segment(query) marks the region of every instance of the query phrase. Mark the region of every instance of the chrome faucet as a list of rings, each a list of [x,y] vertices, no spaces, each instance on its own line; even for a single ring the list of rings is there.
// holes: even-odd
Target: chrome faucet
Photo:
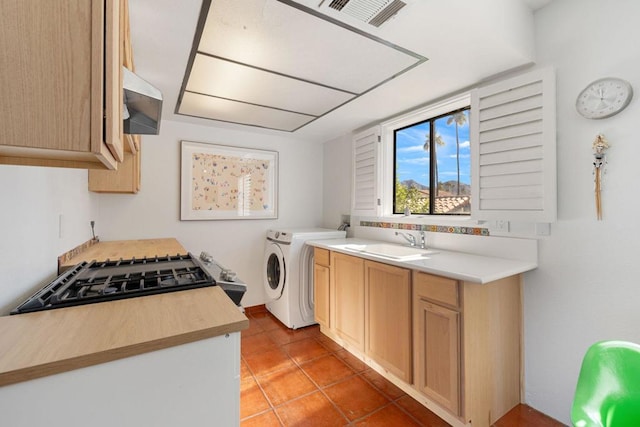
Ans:
[[[402,237],[409,242],[410,246],[416,246],[416,241],[415,236],[407,233],[397,232],[396,230],[395,235],[398,235]]]
[[[420,231],[420,247],[421,249],[425,249],[427,248],[426,241],[426,236],[424,231]]]

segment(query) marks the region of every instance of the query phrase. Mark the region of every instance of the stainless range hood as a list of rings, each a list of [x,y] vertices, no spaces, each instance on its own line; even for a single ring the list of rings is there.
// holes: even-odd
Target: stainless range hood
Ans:
[[[158,89],[135,74],[125,67],[123,67],[123,99],[124,104],[123,117],[123,132],[126,134],[139,134],[158,135],[162,109],[162,94]]]

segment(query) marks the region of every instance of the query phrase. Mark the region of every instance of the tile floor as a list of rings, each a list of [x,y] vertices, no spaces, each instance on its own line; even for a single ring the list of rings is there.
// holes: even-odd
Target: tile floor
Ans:
[[[342,348],[320,333],[318,326],[312,326],[294,331],[286,328],[261,306],[248,308],[247,312],[250,322],[250,328],[242,332],[241,359],[241,426],[399,426],[421,426],[438,427],[449,425]],[[563,425],[524,405],[520,405],[496,423],[495,427],[537,426],[554,427]]]

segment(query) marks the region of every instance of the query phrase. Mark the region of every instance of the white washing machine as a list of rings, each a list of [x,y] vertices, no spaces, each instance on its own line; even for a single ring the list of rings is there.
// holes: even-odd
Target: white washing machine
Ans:
[[[317,228],[305,229],[268,230],[267,234],[263,268],[264,284],[267,297],[266,308],[287,327],[295,329],[314,324],[313,281],[313,248],[304,243],[308,240],[342,238],[346,237],[346,231]]]

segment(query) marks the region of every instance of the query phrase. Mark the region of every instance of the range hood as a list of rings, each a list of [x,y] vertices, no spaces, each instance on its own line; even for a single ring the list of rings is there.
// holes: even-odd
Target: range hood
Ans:
[[[123,113],[123,132],[126,134],[139,134],[158,135],[162,109],[162,93],[158,89],[135,74],[125,67],[123,67],[123,100],[124,104]]]

